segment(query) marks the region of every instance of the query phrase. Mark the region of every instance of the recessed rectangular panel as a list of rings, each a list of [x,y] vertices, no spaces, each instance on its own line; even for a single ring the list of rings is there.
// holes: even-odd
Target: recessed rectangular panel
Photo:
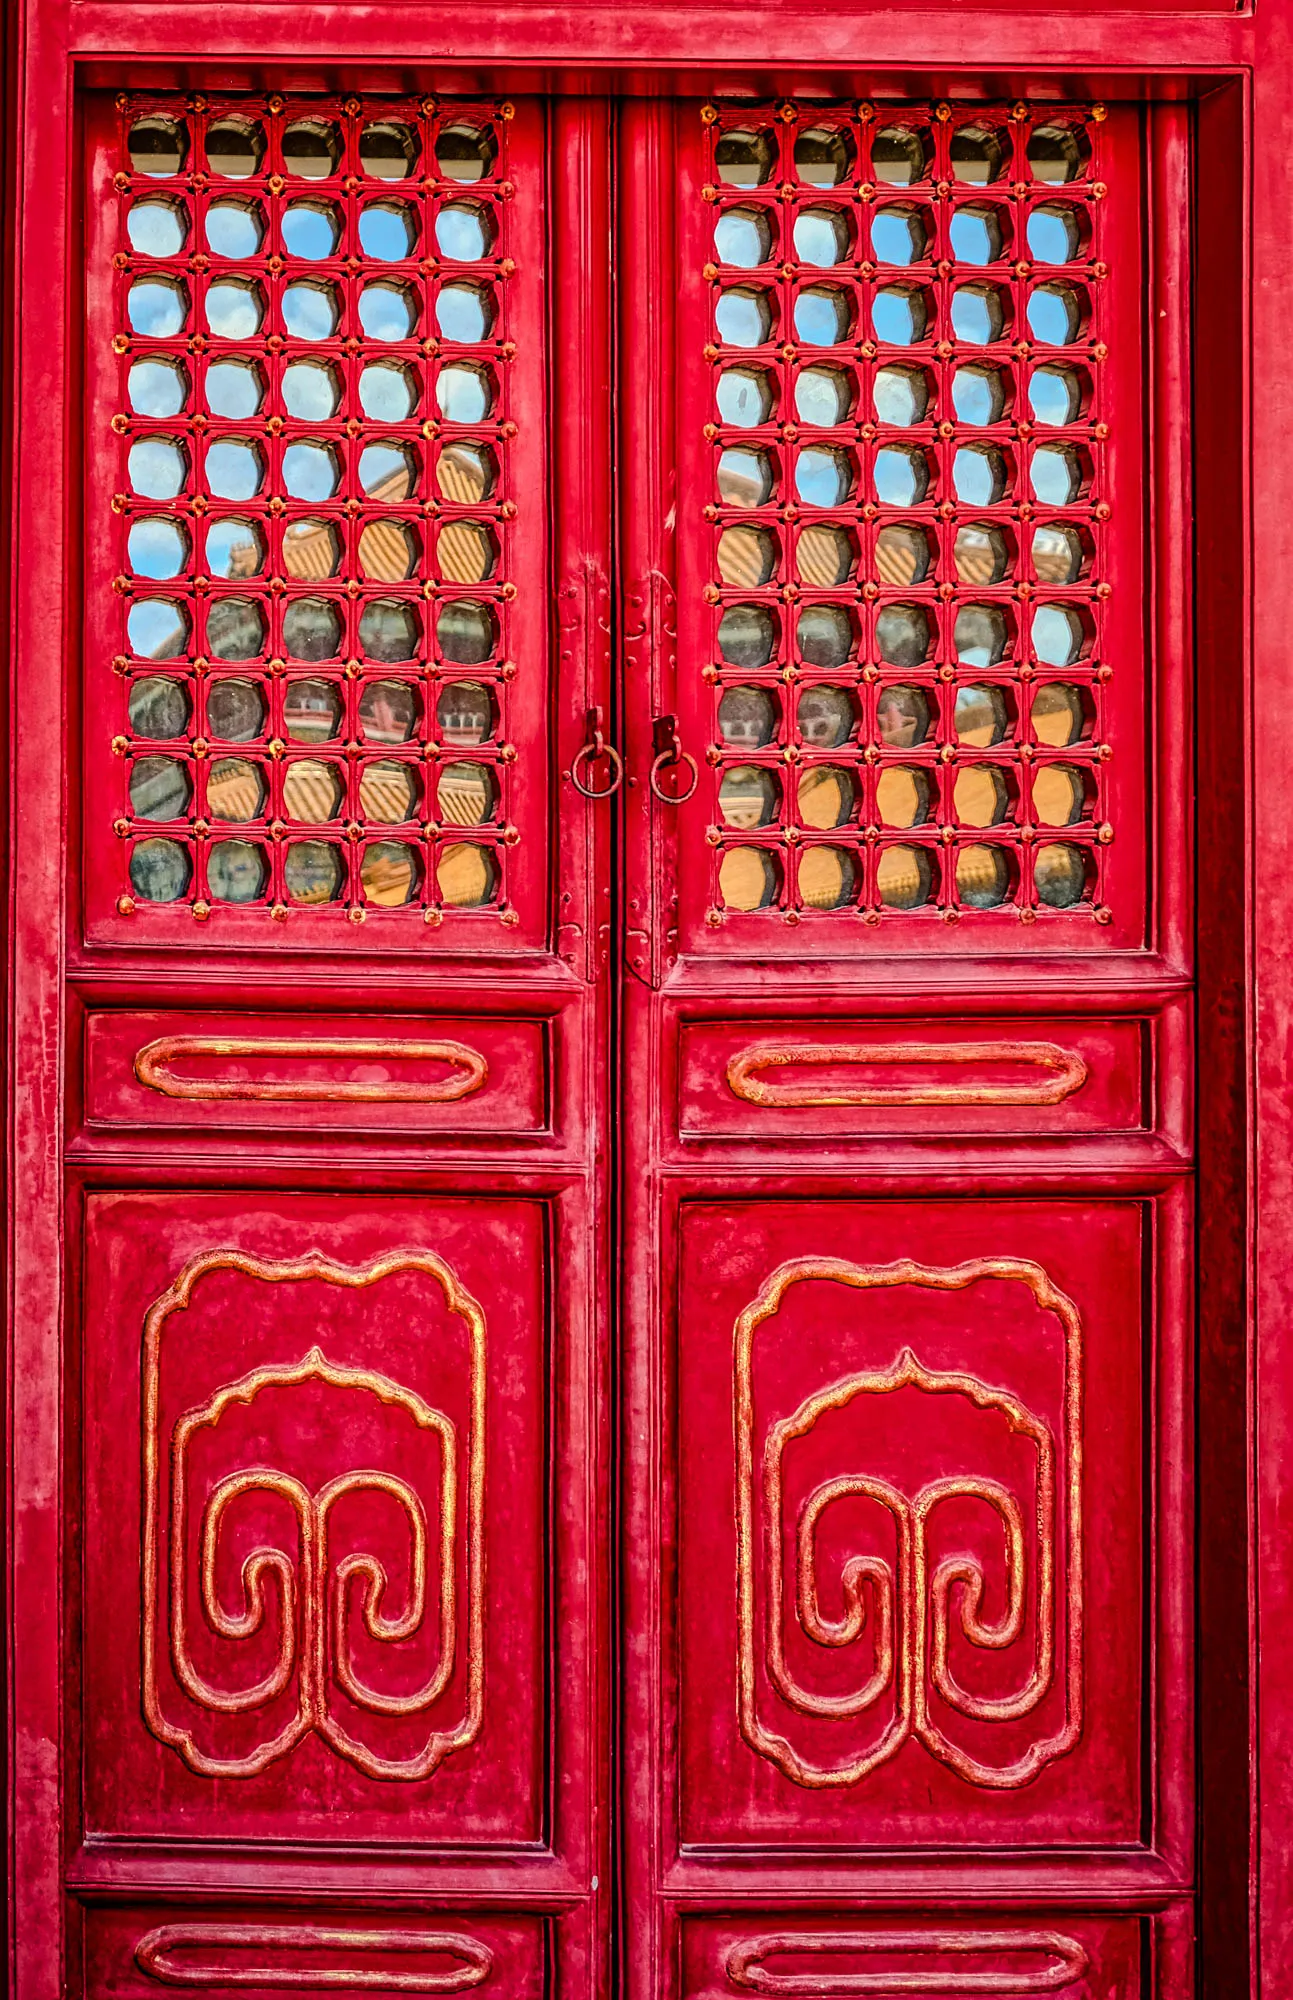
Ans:
[[[484,1985],[501,2000],[539,2000],[545,1989],[543,1923],[537,1918],[508,1918],[463,1911],[365,1913],[321,1909],[203,1908],[199,1910],[141,1905],[87,1914],[84,2000],[155,2000],[159,1989],[271,1994],[290,1989],[312,1994],[339,1989],[426,1994],[466,1992]]]
[[[684,1844],[850,1847],[1139,1844],[1144,1830],[1145,1397],[1148,1238],[1141,1203],[1109,1200],[911,1200],[695,1204],[683,1216],[677,1360],[679,1608],[682,1734],[680,1836]]]
[[[539,1204],[478,1196],[470,1202],[170,1193],[90,1196],[86,1211],[82,1442],[85,1459],[83,1628],[86,1833],[235,1840],[516,1844],[543,1838],[546,1573],[545,1221]]]
[[[1144,1129],[1146,1122],[1144,1041],[1149,1024],[1133,1019],[1058,1021],[1053,1017],[947,1021],[906,1016],[888,1020],[693,1021],[680,1027],[679,1120],[682,1138],[828,1141],[898,1132],[924,1136],[1024,1134],[1037,1138]]]
[[[684,1919],[682,1926],[682,1992],[686,2000],[732,2000],[735,1995],[812,1996],[812,2000],[898,2000],[898,1995],[954,2000],[978,1994],[993,2000],[1095,2000],[1182,2000],[1191,1989],[1184,1943],[1183,1907],[1156,1918],[1014,1908],[986,1913],[939,1910],[861,1915],[851,1909],[810,1914],[750,1911],[737,1916]]]
[[[288,1014],[95,1010],[87,1016],[85,1034],[86,1123],[91,1127],[150,1127],[376,1133],[394,1145],[416,1133],[529,1136],[547,1128],[549,1022],[533,1018]]]

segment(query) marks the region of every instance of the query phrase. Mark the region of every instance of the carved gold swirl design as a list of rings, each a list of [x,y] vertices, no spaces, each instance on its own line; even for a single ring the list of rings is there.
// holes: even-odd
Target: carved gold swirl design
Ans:
[[[1018,1788],[1075,1746],[1082,1727],[1081,1328],[1076,1309],[1036,1263],[987,1257],[951,1267],[929,1267],[907,1260],[884,1266],[858,1266],[842,1260],[804,1258],[781,1265],[736,1322],[734,1367],[737,1471],[738,1661],[740,1729],[746,1741],[799,1785],[816,1788],[857,1784],[913,1738],[967,1782],[991,1788]],[[755,1335],[793,1284],[816,1278],[860,1289],[909,1285],[948,1292],[990,1278],[1022,1283],[1059,1323],[1064,1340],[1063,1455],[1050,1428],[1013,1395],[964,1372],[930,1370],[906,1347],[889,1368],[855,1374],[809,1397],[794,1414],[771,1425],[763,1447],[764,1533],[757,1535],[752,1367]],[[1020,1689],[1006,1697],[973,1696],[957,1682],[947,1655],[954,1596],[964,1639],[982,1650],[1006,1650],[1024,1636],[1030,1536],[1018,1498],[996,1479],[958,1475],[934,1479],[912,1497],[888,1481],[860,1473],[841,1476],[819,1485],[801,1509],[795,1540],[795,1611],[807,1639],[824,1648],[848,1647],[873,1625],[874,1667],[864,1685],[849,1694],[809,1692],[794,1678],[785,1657],[782,1537],[784,1452],[790,1443],[807,1435],[825,1413],[909,1387],[931,1395],[955,1395],[1002,1416],[1011,1432],[1029,1441],[1035,1460],[1035,1498],[1029,1528],[1035,1552],[1035,1631],[1032,1669]],[[842,1719],[860,1715],[894,1689],[894,1714],[876,1743],[841,1765],[824,1766],[803,1756],[758,1716],[757,1580],[761,1558],[767,1623],[764,1657],[769,1680],[789,1708],[807,1716]],[[893,1520],[896,1558],[853,1556],[838,1579],[845,1609],[840,1619],[825,1618],[818,1599],[815,1550],[822,1517],[841,1499],[862,1497],[877,1503]],[[988,1764],[954,1744],[933,1719],[931,1693],[954,1713],[986,1724],[1019,1720],[1038,1708],[1056,1677],[1056,1618],[1064,1619],[1064,1723],[1006,1766]],[[936,1509],[951,1498],[976,1501],[996,1517],[1003,1551],[1006,1607],[995,1621],[981,1617],[987,1577],[977,1557],[947,1556],[930,1571],[927,1528]],[[1062,1564],[1057,1546],[1057,1512],[1062,1493],[1064,1528]]]
[[[957,1044],[759,1043],[739,1052],[727,1062],[726,1079],[733,1093],[747,1102],[769,1107],[1010,1105],[1041,1106],[1055,1105],[1084,1085],[1089,1071],[1081,1054],[1044,1041],[990,1041]],[[894,1081],[843,1083],[829,1087],[811,1082],[763,1081],[760,1073],[771,1069],[852,1066],[864,1069],[926,1065],[956,1066],[1002,1064],[1024,1065],[1047,1074],[1017,1083],[905,1083]]]
[[[208,1101],[355,1102],[445,1103],[458,1101],[483,1087],[489,1073],[485,1057],[456,1040],[408,1041],[390,1038],[300,1037],[171,1035],[155,1039],[139,1050],[133,1062],[138,1082],[171,1098]],[[258,1079],[185,1077],[173,1074],[173,1064],[185,1058],[274,1058],[445,1062],[453,1073],[437,1081],[365,1081],[339,1078]]]
[[[963,1931],[940,1928],[780,1934],[743,1941],[729,1950],[724,1968],[730,1986],[788,2000],[795,1996],[820,1996],[820,2000],[852,2000],[852,1995],[931,1995],[982,1994],[1005,2000],[1005,1996],[1030,1996],[1056,1992],[1080,1978],[1088,1968],[1088,1955],[1077,1941],[1050,1930]],[[812,1960],[825,1957],[942,1957],[953,1962],[945,1966],[900,1970],[861,1967],[855,1971],[771,1972],[764,1963],[771,1956]],[[1039,1970],[999,1970],[987,1964],[973,1970],[973,1961],[1026,1956],[1045,1956],[1053,1961]]]
[[[254,1776],[314,1731],[338,1754],[371,1778],[418,1779],[429,1777],[449,1753],[470,1743],[479,1731],[483,1698],[485,1327],[483,1313],[446,1264],[431,1252],[396,1252],[363,1267],[342,1266],[314,1251],[296,1260],[268,1261],[235,1251],[212,1251],[195,1258],[146,1315],[144,1337],[143,1709],[149,1729],[201,1776]],[[450,1683],[458,1650],[457,1553],[459,1450],[455,1426],[421,1397],[372,1369],[334,1364],[315,1345],[298,1363],[259,1366],[177,1419],[164,1453],[160,1432],[160,1369],[162,1334],[171,1315],[186,1308],[201,1276],[227,1269],[274,1284],[313,1280],[358,1289],[405,1270],[424,1272],[440,1283],[449,1310],[465,1321],[469,1341],[471,1415],[466,1454],[466,1701],[456,1728],[432,1730],[420,1754],[387,1759],[352,1737],[331,1712],[328,1689],[334,1683],[359,1710],[378,1716],[412,1716],[430,1709]],[[259,1465],[227,1473],[205,1498],[199,1531],[199,1604],[215,1637],[240,1642],[263,1630],[270,1611],[265,1583],[276,1581],[281,1629],[277,1661],[259,1681],[242,1689],[217,1688],[194,1666],[190,1646],[186,1586],[189,1551],[189,1465],[192,1440],[234,1404],[249,1404],[263,1391],[315,1380],[341,1391],[359,1390],[403,1411],[439,1444],[440,1502],[435,1534],[438,1559],[438,1666],[421,1689],[393,1697],[365,1685],[353,1664],[348,1617],[357,1591],[365,1630],[373,1641],[391,1643],[414,1636],[426,1620],[429,1529],[423,1500],[407,1481],[392,1473],[358,1468],[332,1479],[313,1494],[293,1475]],[[247,1714],[277,1699],[297,1680],[296,1711],[271,1738],[241,1757],[214,1757],[199,1748],[191,1731],[166,1718],[159,1689],[158,1616],[162,1562],[163,1467],[171,1476],[167,1619],[170,1663],[177,1683],[193,1704],[215,1714]],[[386,1497],[406,1524],[410,1551],[409,1585],[403,1612],[386,1617],[387,1572],[378,1557],[349,1554],[330,1571],[328,1520],[337,1500],[360,1491]],[[226,1611],[216,1584],[218,1556],[225,1519],[246,1495],[281,1499],[294,1521],[295,1549],[257,1548],[242,1563],[240,1610]]]
[[[161,1926],[147,1933],[136,1946],[134,1957],[141,1971],[163,1984],[196,1987],[252,1987],[369,1990],[426,1994],[461,1993],[484,1983],[493,1965],[493,1953],[483,1941],[461,1934],[395,1930],[366,1930],[313,1925],[224,1924],[195,1922]],[[373,1964],[352,1969],[335,1966],[276,1966],[271,1963],[230,1964],[220,1959],[188,1965],[174,1956],[176,1951],[293,1951],[327,1951],[377,1955],[397,1953],[456,1959],[458,1964],[441,1971],[399,1971]]]

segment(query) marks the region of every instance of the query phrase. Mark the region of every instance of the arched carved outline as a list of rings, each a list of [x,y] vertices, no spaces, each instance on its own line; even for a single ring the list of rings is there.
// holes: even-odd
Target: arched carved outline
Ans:
[[[837,1258],[802,1258],[782,1263],[735,1322],[734,1412],[737,1471],[738,1706],[741,1736],[796,1783],[812,1789],[856,1784],[913,1738],[966,1781],[994,1788],[1020,1787],[1074,1747],[1082,1731],[1082,1557],[1081,1323],[1075,1306],[1033,1261],[987,1257],[939,1268],[904,1259],[886,1266],[861,1266]],[[1020,1282],[1059,1320],[1064,1340],[1063,1435],[1065,1674],[1065,1719],[1061,1728],[1008,1767],[987,1766],[950,1742],[929,1715],[929,1679],[947,1705],[979,1720],[1005,1720],[1030,1712],[1047,1693],[1054,1672],[1056,1464],[1051,1432],[1013,1396],[964,1373],[928,1370],[907,1347],[887,1370],[861,1372],[818,1393],[770,1429],[762,1452],[766,1516],[762,1544],[768,1596],[768,1672],[784,1699],[807,1714],[840,1715],[861,1712],[888,1686],[898,1652],[895,1716],[876,1746],[841,1767],[814,1765],[760,1721],[757,1711],[755,1467],[752,1362],[755,1331],[777,1311],[789,1286],[814,1278],[865,1290],[909,1284],[940,1291],[961,1290],[983,1278]],[[905,1386],[964,1395],[978,1407],[995,1409],[1037,1449],[1038,1656],[1026,1688],[1002,1703],[967,1695],[955,1684],[946,1657],[947,1605],[952,1583],[964,1583],[974,1643],[995,1648],[1013,1643],[1021,1616],[1022,1518],[1012,1497],[993,1480],[936,1479],[913,1500],[888,1483],[858,1475],[831,1482],[809,1501],[797,1541],[797,1602],[821,1628],[817,1643],[844,1644],[862,1628],[864,1582],[877,1583],[877,1663],[864,1689],[848,1697],[807,1696],[787,1673],[782,1646],[781,1457],[787,1442],[808,1430],[826,1409],[842,1407],[861,1394],[888,1394]],[[850,1608],[840,1626],[826,1627],[809,1596],[805,1540],[824,1507],[844,1493],[863,1493],[888,1509],[898,1526],[898,1605],[891,1601],[886,1565],[864,1557],[847,1566],[843,1584]],[[1005,1531],[1011,1580],[1006,1614],[995,1626],[977,1622],[982,1575],[962,1558],[945,1558],[933,1575],[933,1673],[927,1676],[925,1523],[934,1506],[955,1494],[978,1498],[995,1508]]]
[[[988,1041],[940,1044],[900,1043],[758,1043],[730,1057],[726,1071],[727,1083],[737,1098],[765,1107],[968,1106],[1045,1106],[1057,1104],[1083,1086],[1090,1072],[1081,1054],[1044,1041]],[[962,1066],[1012,1063],[1043,1071],[1042,1077],[1016,1083],[903,1083],[899,1081],[841,1084],[828,1088],[811,1082],[763,1081],[759,1072],[790,1067],[826,1067],[852,1065],[864,1069],[921,1065]]]
[[[216,1250],[193,1258],[145,1316],[143,1350],[142,1699],[147,1727],[201,1776],[250,1777],[289,1751],[312,1729],[369,1777],[415,1780],[430,1776],[447,1755],[475,1740],[482,1718],[486,1347],[484,1313],[447,1264],[430,1251],[389,1253],[362,1267],[341,1265],[313,1250],[300,1259],[264,1260],[237,1250]],[[439,1282],[449,1309],[468,1326],[472,1418],[467,1445],[467,1698],[463,1718],[452,1731],[433,1731],[419,1756],[403,1761],[383,1759],[349,1736],[326,1707],[324,1659],[327,1635],[319,1601],[329,1508],[341,1494],[358,1486],[386,1491],[405,1509],[412,1533],[410,1604],[400,1620],[382,1620],[379,1607],[386,1576],[374,1559],[355,1555],[341,1564],[333,1591],[337,1681],[356,1703],[380,1713],[411,1713],[431,1704],[449,1682],[456,1645],[456,1440],[452,1424],[420,1397],[372,1369],[345,1367],[328,1361],[316,1346],[297,1364],[256,1368],[177,1420],[171,1440],[170,1651],[176,1679],[192,1701],[219,1712],[239,1712],[275,1698],[289,1684],[294,1666],[297,1594],[302,1598],[303,1643],[297,1713],[272,1740],[239,1759],[212,1758],[198,1748],[191,1733],[165,1718],[158,1686],[157,1655],[162,1447],[159,1431],[161,1340],[170,1315],[187,1307],[200,1277],[227,1269],[273,1284],[317,1280],[358,1290],[405,1269],[427,1273]],[[441,1659],[435,1676],[418,1694],[391,1702],[360,1687],[341,1641],[351,1576],[364,1582],[364,1620],[371,1637],[400,1638],[414,1603],[424,1605],[426,1525],[419,1498],[396,1476],[363,1470],[343,1475],[313,1497],[291,1476],[257,1467],[225,1477],[204,1505],[202,1535],[203,1604],[219,1635],[238,1638],[258,1629],[264,1618],[263,1576],[276,1573],[282,1595],[283,1640],[278,1663],[256,1687],[231,1695],[207,1687],[187,1660],[184,1570],[187,1533],[186,1452],[195,1429],[214,1423],[232,1402],[250,1402],[262,1389],[311,1379],[368,1391],[437,1435],[443,1452],[441,1491]],[[224,1508],[248,1485],[279,1492],[298,1515],[301,1580],[281,1550],[255,1550],[242,1567],[248,1610],[231,1618],[218,1605],[214,1585],[216,1537]]]
[[[169,1097],[188,1100],[308,1102],[445,1103],[458,1101],[480,1089],[488,1078],[488,1064],[482,1054],[455,1040],[408,1041],[391,1038],[301,1037],[171,1035],[148,1042],[134,1057],[134,1071],[139,1083]],[[262,1058],[278,1056],[302,1060],[317,1057],[394,1061],[440,1061],[451,1065],[452,1074],[432,1083],[389,1080],[371,1083],[345,1078],[261,1080],[181,1077],[174,1074],[172,1064],[185,1058]]]
[[[134,1955],[141,1972],[163,1984],[194,1987],[299,1987],[435,1994],[463,1992],[485,1983],[493,1966],[493,1952],[481,1941],[462,1934],[411,1931],[347,1929],[314,1925],[270,1926],[194,1922],[160,1926],[139,1939]],[[229,1950],[342,1950],[377,1954],[401,1952],[454,1957],[462,1967],[439,1972],[399,1972],[377,1966],[357,1968],[210,1964],[185,1965],[174,1960],[173,1952],[204,1947]]]
[[[1077,1941],[1050,1930],[973,1931],[908,1929],[813,1933],[785,1933],[743,1941],[730,1948],[724,1965],[727,1978],[732,1987],[789,2000],[794,1996],[821,1996],[821,2000],[852,2000],[852,1996],[875,1994],[907,1996],[965,1994],[1029,1996],[1058,1992],[1082,1976],[1088,1968],[1088,1955]],[[905,1972],[862,1968],[855,1972],[773,1973],[762,1962],[770,1957],[913,1955],[918,1954],[963,1959],[1047,1954],[1055,1962],[1037,1972],[963,1969],[957,1966]]]

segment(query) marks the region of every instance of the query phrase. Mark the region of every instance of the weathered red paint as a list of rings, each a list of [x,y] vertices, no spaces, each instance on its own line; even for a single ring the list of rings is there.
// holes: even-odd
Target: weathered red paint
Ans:
[[[9,1989],[18,1996],[157,1992],[159,1977],[308,1989],[315,1969],[511,1995],[967,1990],[1281,1996],[1290,1983],[1286,1452],[1288,859],[1285,815],[1289,526],[1288,9],[947,7],[914,17],[776,4],[751,21],[726,9],[316,8],[309,21],[256,4],[164,10],[152,0],[34,0],[11,14],[12,261],[24,283],[7,328],[12,759],[10,988]],[[536,570],[528,746],[556,802],[531,801],[522,925],[482,953],[316,930],[272,947],[195,930],[137,944],[101,887],[97,686],[108,470],[79,272],[102,298],[103,213],[87,173],[103,91],[506,91],[524,100],[548,227],[543,318],[528,357],[535,492],[550,474],[550,556]],[[700,100],[721,92],[1105,100],[1121,177],[1115,615],[1120,653],[1115,923],[1104,937],[912,925],[840,951],[788,931],[708,927],[704,792],[675,808],[648,787],[662,714],[707,776],[696,662],[698,348],[694,182]],[[469,1438],[483,1445],[480,1644],[415,1714],[330,1697],[299,1646],[281,1688],[246,1715],[186,1696],[166,1629],[151,1710],[141,1652],[145,1576],[175,1535],[173,1459],[147,1452],[150,1325],[156,1334],[157,1436],[196,1411],[204,1497],[253,1466],[220,1602],[235,1616],[241,1564],[257,1547],[314,1551],[309,1632],[349,1608],[356,1675],[397,1703],[435,1672],[427,1637],[399,1665],[359,1628],[367,1562],[385,1562],[398,1617],[412,1518],[443,1500],[409,1439],[432,1407],[464,1442],[451,1567],[466,1632],[472,1606]],[[1029,1603],[1008,1645],[969,1648],[946,1615],[986,1575],[980,1619],[1001,1621],[1013,1495]],[[626,762],[619,805],[583,803],[565,779],[595,705]],[[278,1566],[261,1572],[265,1627],[208,1645],[193,1671],[230,1690],[221,1643],[271,1679]],[[926,1675],[860,1708],[886,1605]],[[1033,1706],[994,1716],[1030,1679],[1043,1620],[1036,1548],[1049,1537],[1054,1678]],[[363,1759],[409,1764],[471,1716],[473,1656],[486,1689],[478,1727],[428,1776],[371,1775]],[[473,1418],[470,1317],[450,1311],[441,1264],[484,1315],[485,1423]],[[256,1761],[292,1712],[309,1728],[245,1776],[192,1766]],[[785,1659],[769,1654],[774,1549],[781,1545]],[[786,1533],[768,1533],[770,1438],[783,1468]],[[214,1099],[158,1087],[157,1076],[235,1083]],[[790,1048],[831,1058],[768,1068],[742,1058]],[[731,1081],[792,1082],[790,1103]]]

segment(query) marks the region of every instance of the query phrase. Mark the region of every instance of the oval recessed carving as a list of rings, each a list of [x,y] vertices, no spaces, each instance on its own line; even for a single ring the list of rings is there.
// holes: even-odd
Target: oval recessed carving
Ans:
[[[161,1926],[148,1933],[135,1947],[135,1961],[144,1974],[166,1985],[198,1987],[275,1987],[436,1994],[460,1993],[481,1985],[489,1977],[494,1955],[482,1941],[462,1934],[295,1925],[226,1924],[193,1922]],[[356,1957],[396,1954],[452,1959],[450,1966],[421,1971],[352,1963]],[[351,1965],[273,1964],[274,1952],[347,1954]],[[227,1953],[252,1954],[245,1963],[230,1963]],[[190,1961],[175,1956],[180,1952],[196,1954]]]
[[[1088,1956],[1079,1943],[1056,1932],[1039,1930],[971,1931],[913,1929],[777,1934],[740,1942],[729,1951],[725,1968],[729,1984],[739,1989],[791,2000],[791,1996],[813,1996],[813,2000],[846,2000],[865,1995],[942,1996],[974,1994],[1005,2000],[1006,1996],[1037,1996],[1060,1992],[1087,1971]],[[825,1970],[813,1963],[827,1956],[880,1959],[888,1962],[849,1970]],[[769,1971],[767,1959],[807,1960],[809,1971]],[[1004,1969],[1001,1960],[1041,1958],[1042,1964]],[[904,1967],[900,1961],[918,1956],[924,1964]]]
[[[191,1100],[304,1102],[453,1103],[479,1090],[488,1078],[488,1064],[482,1054],[455,1040],[407,1041],[390,1038],[326,1038],[182,1036],[159,1037],[138,1051],[133,1065],[139,1082],[165,1096]],[[338,1077],[287,1079],[177,1076],[173,1066],[184,1059],[266,1059],[274,1057],[304,1060],[323,1058],[391,1062],[440,1062],[450,1065],[450,1075],[432,1080],[362,1079]]]
[[[949,1044],[901,1043],[759,1043],[731,1057],[725,1075],[734,1094],[747,1102],[769,1107],[996,1105],[1041,1106],[1057,1104],[1083,1086],[1089,1073],[1082,1055],[1049,1042],[993,1041]],[[1032,1072],[1018,1082],[949,1080],[942,1082],[867,1079],[866,1071],[940,1065],[959,1070],[974,1066],[1013,1064]],[[763,1072],[799,1068],[812,1069],[854,1067],[860,1072],[857,1082],[765,1080]]]

